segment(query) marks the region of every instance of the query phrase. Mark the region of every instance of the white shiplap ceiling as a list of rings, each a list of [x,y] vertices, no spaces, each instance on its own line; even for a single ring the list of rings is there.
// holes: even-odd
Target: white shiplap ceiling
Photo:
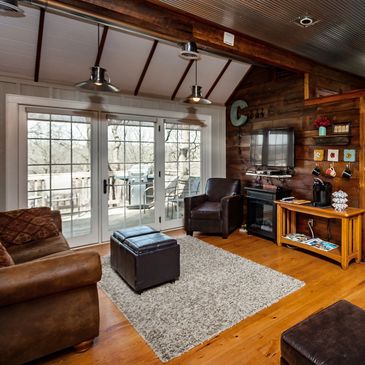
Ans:
[[[98,29],[97,24],[51,12],[46,10],[45,16],[39,75],[39,81],[59,84],[70,85],[89,78],[90,74],[89,68],[94,65],[98,49],[97,36]],[[29,79],[34,79],[40,9],[33,7],[24,6],[25,17],[18,18],[6,17],[0,17],[0,75]],[[133,94],[135,90],[153,44],[154,40],[138,35],[124,32],[118,29],[109,29],[101,59],[100,66],[107,69],[113,83],[119,87],[124,94]],[[159,41],[137,95],[170,99],[189,62],[179,57],[179,45],[163,43]],[[224,104],[248,70],[251,65],[233,60],[209,97],[215,104]],[[203,87],[203,94],[207,93],[229,59],[219,56],[201,52],[201,59],[198,63],[198,84]],[[191,93],[191,86],[194,82],[195,70],[192,66],[177,93],[175,100],[179,101]],[[100,34],[104,28],[100,27]]]

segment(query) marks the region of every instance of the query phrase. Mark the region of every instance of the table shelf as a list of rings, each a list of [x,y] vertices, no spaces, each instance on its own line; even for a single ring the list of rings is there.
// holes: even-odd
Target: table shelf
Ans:
[[[359,263],[361,259],[362,222],[362,216],[365,211],[365,209],[355,208],[349,208],[343,212],[338,212],[331,208],[321,208],[308,205],[302,205],[279,201],[276,201],[277,209],[277,242],[278,246],[285,244],[300,248],[329,258],[340,263],[343,269],[347,269],[349,262],[354,259]],[[329,251],[325,251],[309,245],[286,238],[289,233],[296,233],[296,213],[307,214],[316,217],[320,217],[330,219],[338,219],[341,223],[341,247]]]

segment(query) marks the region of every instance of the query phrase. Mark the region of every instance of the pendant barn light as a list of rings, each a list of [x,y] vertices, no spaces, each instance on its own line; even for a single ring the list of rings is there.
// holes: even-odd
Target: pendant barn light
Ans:
[[[24,16],[24,11],[20,8],[18,6],[18,1],[16,0],[0,0],[0,15],[4,16],[8,16],[19,17]]]
[[[198,85],[197,84],[197,60],[195,60],[195,84],[191,86],[192,90],[192,94],[184,100],[184,103],[195,104],[210,105],[212,102],[208,99],[204,98],[201,91],[202,87]]]
[[[96,66],[91,67],[91,74],[89,79],[85,81],[75,84],[75,88],[76,87],[86,90],[94,91],[115,92],[120,92],[119,88],[112,84],[109,76],[105,68],[100,67],[99,65],[94,65]],[[98,49],[99,47],[99,25],[98,23]]]

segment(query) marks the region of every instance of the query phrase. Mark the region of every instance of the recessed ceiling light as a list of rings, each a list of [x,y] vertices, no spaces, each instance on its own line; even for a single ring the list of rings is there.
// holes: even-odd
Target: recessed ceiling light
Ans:
[[[303,15],[305,16],[300,16],[294,20],[294,22],[295,24],[304,28],[311,26],[319,22],[319,19],[317,19],[309,15]]]

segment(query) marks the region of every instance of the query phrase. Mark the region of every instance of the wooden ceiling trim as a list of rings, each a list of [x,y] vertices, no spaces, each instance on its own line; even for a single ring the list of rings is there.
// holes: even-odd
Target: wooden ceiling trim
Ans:
[[[42,44],[43,38],[44,26],[45,10],[44,8],[40,8],[39,24],[38,29],[38,37],[37,42],[36,57],[35,64],[34,77],[34,81],[37,82],[39,81],[40,65],[41,58]]]
[[[178,83],[171,97],[171,100],[174,100],[179,90],[187,75],[190,69],[193,64],[194,60],[190,60],[187,66]]]
[[[211,87],[207,93],[205,97],[208,99],[210,95],[215,88],[218,83],[228,68],[232,61],[230,58],[226,63],[216,79],[213,83]]]
[[[98,50],[97,56],[95,62],[95,66],[99,66],[104,48],[108,32],[109,28],[108,26],[104,26],[103,29],[103,31],[99,45]]]
[[[357,90],[354,90],[346,91],[340,94],[337,94],[328,96],[312,98],[304,100],[304,105],[307,106],[321,105],[321,104],[337,102],[345,100],[354,99],[358,98],[365,97],[365,89],[361,89]]]
[[[149,67],[151,61],[159,41],[155,40],[154,41],[147,59],[145,65],[141,74],[134,92],[134,95],[137,96],[139,92],[141,86],[147,71]]]
[[[123,0],[125,1],[85,0],[36,0],[40,3],[47,2],[48,6],[58,7],[64,10],[72,11],[89,16],[114,25],[140,31],[151,36],[176,42],[183,42],[195,40],[201,48],[218,53],[229,55],[242,60],[268,64],[302,73],[311,71],[317,63],[294,53],[243,34],[194,16],[147,1]],[[225,30],[235,34],[235,43],[233,47],[223,43],[223,37]]]

